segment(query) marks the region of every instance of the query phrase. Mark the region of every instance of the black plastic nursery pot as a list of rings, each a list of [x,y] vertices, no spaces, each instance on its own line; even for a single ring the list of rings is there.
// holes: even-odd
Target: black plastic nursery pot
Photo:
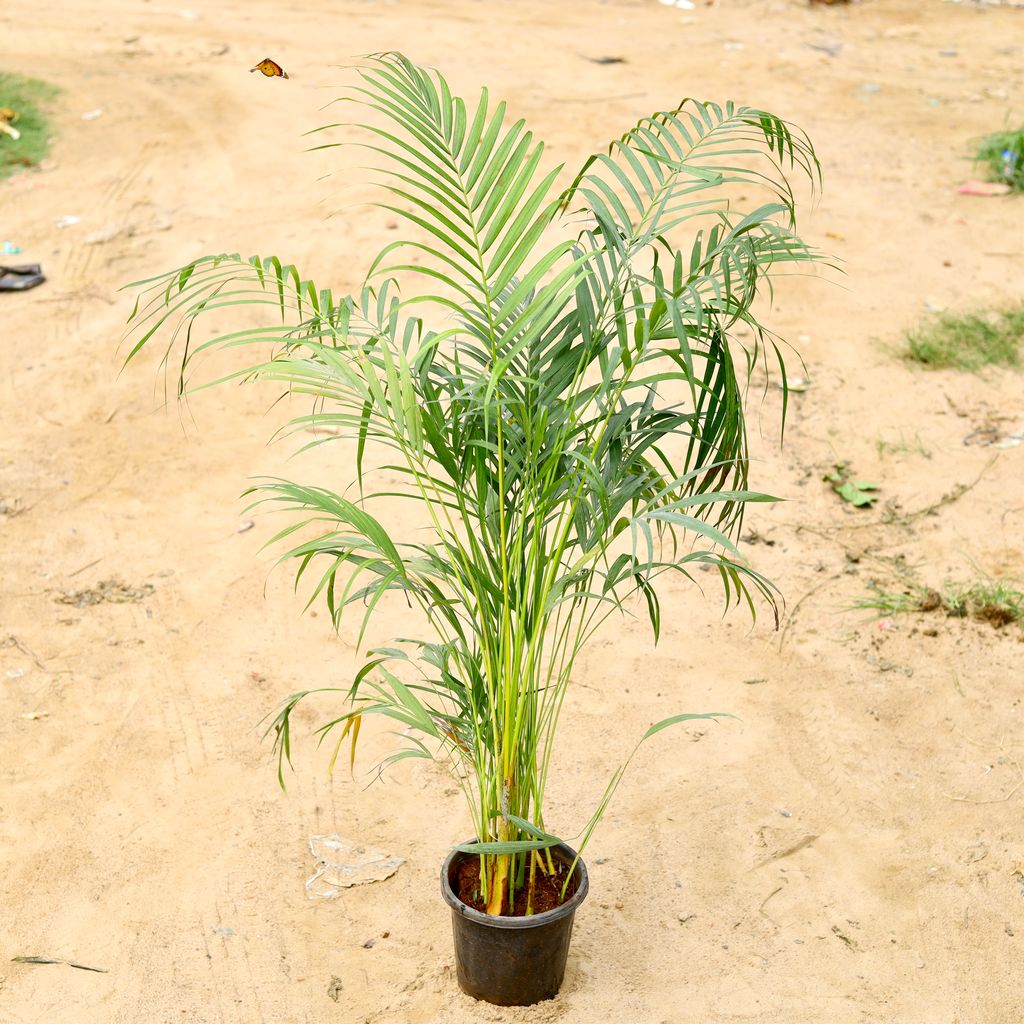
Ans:
[[[445,860],[441,873],[442,896],[451,908],[458,983],[463,991],[475,998],[499,1005],[530,1005],[557,996],[564,977],[575,912],[587,895],[589,886],[587,871],[582,859],[577,861],[574,873],[576,892],[558,907],[530,916],[502,916],[488,915],[469,906],[458,897],[458,867],[462,859],[474,855],[453,850]],[[563,844],[551,848],[552,854],[569,866],[576,857],[575,851]]]

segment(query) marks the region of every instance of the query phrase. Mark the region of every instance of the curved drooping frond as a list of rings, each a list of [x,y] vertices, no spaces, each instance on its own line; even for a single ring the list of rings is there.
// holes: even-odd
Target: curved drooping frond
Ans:
[[[353,124],[381,176],[382,205],[407,222],[411,232],[379,253],[358,296],[336,296],[275,259],[209,256],[146,283],[132,316],[133,357],[156,337],[167,337],[166,366],[177,365],[177,392],[230,379],[261,379],[310,397],[310,410],[284,427],[285,432],[325,427],[308,446],[346,439],[355,445],[354,484],[345,493],[274,479],[255,486],[254,501],[284,511],[289,524],[274,538],[314,601],[324,600],[337,629],[357,615],[359,646],[376,612],[395,596],[417,610],[432,634],[372,649],[345,693],[347,708],[319,731],[355,742],[363,716],[382,715],[403,724],[407,744],[384,763],[407,757],[445,757],[466,790],[485,856],[482,878],[495,913],[547,863],[538,854],[557,840],[545,829],[543,806],[558,721],[578,652],[603,624],[639,600],[657,638],[664,626],[657,585],[663,576],[717,569],[728,601],[774,600],[773,586],[740,558],[734,544],[747,504],[772,499],[749,488],[743,389],[758,351],[780,351],[755,312],[755,299],[779,266],[818,258],[796,237],[792,172],[818,183],[819,167],[807,139],[774,116],[753,109],[692,102],[645,119],[585,165],[561,191],[560,168],[545,169],[543,145],[484,91],[474,104],[452,94],[443,77],[418,67],[397,53],[368,58],[345,102],[362,112]],[[414,542],[390,535],[387,500],[417,501],[430,525]],[[199,333],[208,313],[262,306],[272,315],[252,326],[206,337]],[[238,348],[250,354],[224,378],[194,386],[195,371],[204,353]],[[292,696],[272,722],[281,762],[290,758],[290,715],[306,692]],[[367,453],[387,451],[388,489],[377,490]],[[622,774],[620,769],[582,835],[585,844]],[[737,209],[739,189],[767,197],[752,210]],[[743,351],[737,328],[753,334],[751,349]]]

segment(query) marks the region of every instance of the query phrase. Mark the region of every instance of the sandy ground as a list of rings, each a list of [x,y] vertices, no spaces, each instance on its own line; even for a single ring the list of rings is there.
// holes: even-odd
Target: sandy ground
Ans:
[[[905,559],[932,586],[985,573],[1024,577],[1024,448],[996,451],[962,444],[974,428],[1024,426],[1020,374],[922,373],[893,354],[902,332],[932,304],[956,308],[1020,297],[1024,204],[956,196],[955,185],[970,173],[964,142],[1024,110],[1024,13],[920,0],[871,0],[846,8],[727,0],[687,13],[647,0],[548,3],[368,2],[192,1],[192,10],[117,0],[0,11],[5,66],[61,85],[52,166],[0,184],[0,231],[46,268],[46,286],[0,299],[0,1022],[453,1022],[481,1021],[1015,1024],[1024,1018],[1022,861],[1024,647],[1018,630],[919,614],[884,627],[850,606]],[[335,157],[305,153],[300,133],[321,122],[350,55],[396,47],[437,67],[465,91],[487,82],[572,164],[643,115],[688,95],[757,103],[809,130],[825,164],[825,198],[804,217],[806,235],[842,258],[847,275],[787,281],[778,293],[773,323],[802,349],[813,387],[795,400],[784,449],[777,444],[778,392],[752,399],[760,483],[793,500],[752,514],[750,558],[782,586],[789,608],[780,633],[678,587],[665,599],[666,636],[653,652],[640,622],[612,629],[582,658],[547,821],[571,835],[630,741],[652,720],[679,710],[733,710],[740,721],[663,737],[641,756],[589,851],[593,893],[579,916],[564,994],[533,1011],[499,1011],[464,998],[453,979],[448,914],[436,890],[439,861],[470,828],[456,789],[436,767],[406,762],[375,787],[325,777],[325,758],[303,744],[285,797],[255,723],[296,688],[346,681],[352,637],[333,638],[323,617],[304,617],[288,577],[257,551],[275,524],[238,533],[246,478],[284,468],[287,450],[264,445],[280,418],[267,393],[227,389],[195,399],[187,416],[163,410],[154,353],[122,377],[114,350],[131,301],[117,287],[210,251],[274,252],[347,289],[387,237],[387,214],[352,204],[361,191],[322,177]],[[309,835],[336,831],[407,859],[394,877],[318,903],[305,898]],[[883,509],[853,515],[819,481],[837,458],[882,485]],[[340,446],[286,467],[297,478],[348,481],[352,453]],[[107,974],[10,962],[17,955],[49,955],[103,968]],[[292,72],[288,83],[246,73],[265,54]],[[390,748],[388,736],[366,729],[363,765]],[[98,604],[73,596],[111,579],[125,586]]]

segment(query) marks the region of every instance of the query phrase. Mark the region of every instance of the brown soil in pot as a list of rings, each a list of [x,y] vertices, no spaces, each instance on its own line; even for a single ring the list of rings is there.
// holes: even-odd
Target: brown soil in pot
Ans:
[[[543,874],[538,868],[536,874],[532,910],[535,915],[555,908],[564,902],[560,895],[569,867],[566,863],[555,860],[556,873],[552,875]],[[456,893],[460,900],[477,911],[486,912],[486,903],[480,896],[480,857],[467,857],[458,862]],[[526,916],[528,891],[525,887],[516,892],[512,912],[506,916]],[[565,894],[566,901],[572,897],[576,890],[575,880],[571,880]]]

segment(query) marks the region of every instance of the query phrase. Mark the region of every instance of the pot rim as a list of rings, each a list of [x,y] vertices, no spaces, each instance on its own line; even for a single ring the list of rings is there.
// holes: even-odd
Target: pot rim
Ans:
[[[506,929],[524,929],[541,927],[573,914],[586,897],[589,890],[589,879],[584,860],[567,844],[561,843],[550,848],[559,852],[571,863],[576,860],[577,889],[573,895],[561,905],[541,913],[528,916],[490,915],[471,907],[461,900],[452,888],[449,879],[450,867],[457,857],[473,855],[456,848],[452,849],[443,862],[440,878],[442,896],[447,904],[462,917],[488,927]],[[466,841],[463,845],[477,842],[474,838]]]

